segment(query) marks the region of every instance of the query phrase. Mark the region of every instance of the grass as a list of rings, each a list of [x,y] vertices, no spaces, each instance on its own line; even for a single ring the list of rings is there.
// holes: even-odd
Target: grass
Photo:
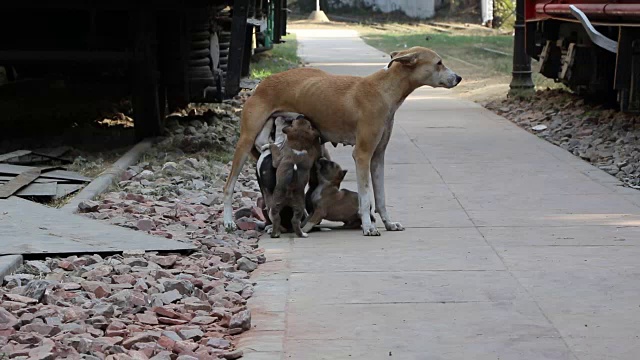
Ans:
[[[300,59],[297,55],[297,43],[295,33],[284,37],[285,43],[275,44],[272,50],[255,55],[252,60],[251,69],[251,78],[261,80],[273,74],[288,70],[294,68],[299,67],[300,63]]]
[[[211,150],[213,151],[208,151],[204,152],[201,154],[203,158],[210,162],[213,161],[225,164],[229,162],[233,159],[233,153],[231,152],[227,152],[219,150]]]
[[[471,72],[477,73],[480,69],[494,73],[485,75],[508,74],[511,70],[511,57],[490,52],[481,48],[487,48],[509,54],[512,53],[513,43],[512,36],[496,35],[489,35],[485,36],[479,35],[472,36],[468,35],[453,35],[437,33],[421,33],[419,34],[371,34],[363,38],[368,44],[387,53],[415,46],[424,46],[432,49],[442,56],[445,62],[456,62],[461,64],[464,70],[457,70],[463,77],[472,75]]]
[[[512,68],[513,38],[508,35],[454,35],[438,33],[404,34],[395,33],[389,34],[372,33],[362,37],[366,43],[387,53],[396,50],[400,50],[414,46],[423,46],[431,48],[441,55],[445,63],[467,80],[487,80],[497,76],[506,77],[511,75]],[[564,86],[540,75],[537,71],[538,64],[534,60],[532,64],[534,85],[538,88],[555,88]],[[504,55],[487,51],[482,48],[494,50],[510,55]]]

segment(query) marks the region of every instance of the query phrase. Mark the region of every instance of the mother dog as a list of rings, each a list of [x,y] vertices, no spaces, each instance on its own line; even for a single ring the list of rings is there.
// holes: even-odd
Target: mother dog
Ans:
[[[332,75],[318,69],[308,68],[298,68],[272,75],[261,82],[244,106],[241,122],[240,135],[233,158],[231,172],[224,187],[224,224],[229,229],[235,229],[232,211],[232,201],[235,184],[239,174],[250,153],[257,158],[254,142],[271,115],[276,112],[285,111],[303,114],[309,118],[320,132],[324,142],[341,143],[347,145],[355,145],[353,155],[356,165],[357,186],[362,227],[365,236],[381,235],[370,220],[369,173],[372,179],[376,210],[388,231],[405,230],[400,223],[392,221],[386,210],[384,183],[384,155],[392,130],[395,112],[407,97],[416,89],[424,85],[449,88],[456,86],[463,79],[444,65],[442,60],[434,51],[419,46],[404,50],[391,53],[391,60],[385,68],[366,77]]]

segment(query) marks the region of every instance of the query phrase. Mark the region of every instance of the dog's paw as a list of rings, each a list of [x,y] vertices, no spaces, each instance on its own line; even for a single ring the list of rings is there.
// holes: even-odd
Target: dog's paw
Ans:
[[[271,234],[273,229],[273,225],[271,224],[264,227],[266,228],[264,229],[267,234]]]
[[[273,238],[280,238],[280,233],[278,232],[273,232],[273,230],[270,234],[270,237]]]
[[[386,230],[389,231],[403,231],[406,229],[398,222],[386,222],[385,225]]]
[[[224,227],[225,227],[227,233],[231,233],[237,230],[237,226],[234,221],[228,222],[225,221],[224,223]]]
[[[369,228],[364,228],[363,226],[363,235],[366,236],[379,236],[381,235],[379,231],[376,227],[373,226]]]
[[[302,232],[301,237],[304,238],[308,238],[309,236],[309,234],[305,232]]]

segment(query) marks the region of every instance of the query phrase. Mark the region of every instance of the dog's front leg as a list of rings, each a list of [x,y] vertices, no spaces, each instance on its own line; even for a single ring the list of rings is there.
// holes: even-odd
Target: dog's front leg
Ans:
[[[403,231],[404,227],[398,222],[391,221],[386,210],[386,200],[384,180],[384,151],[380,151],[375,153],[371,164],[373,188],[374,191],[376,211],[380,216],[385,226],[386,230],[391,231]]]
[[[279,204],[270,209],[269,214],[269,215],[272,225],[271,235],[270,233],[271,238],[279,238],[282,230],[281,225],[281,217],[280,212],[282,208]]]
[[[357,143],[353,153],[353,157],[356,164],[356,170],[359,205],[359,212],[362,223],[362,228],[364,236],[380,236],[380,233],[377,228],[373,225],[370,217],[371,201],[369,194],[369,190],[370,186],[369,182],[373,145],[370,152],[369,148],[371,148],[365,144],[359,144]]]
[[[308,238],[308,234],[301,229],[301,222],[304,211],[304,204],[301,202],[300,204],[293,206],[293,210],[292,225],[293,229],[297,236],[304,238]]]
[[[375,152],[374,152],[371,164],[373,188],[374,192],[376,210],[380,216],[385,226],[386,230],[391,231],[403,231],[404,227],[398,222],[391,221],[386,210],[386,200],[384,180],[384,175],[385,155],[386,149],[391,133],[390,127],[383,136]]]

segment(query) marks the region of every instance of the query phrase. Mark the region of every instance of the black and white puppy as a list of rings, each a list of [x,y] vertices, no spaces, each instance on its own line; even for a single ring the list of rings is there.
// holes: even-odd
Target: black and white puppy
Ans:
[[[276,184],[276,170],[273,166],[273,160],[269,144],[274,142],[280,149],[286,140],[286,135],[283,131],[283,128],[292,124],[295,119],[305,118],[303,114],[288,112],[279,112],[273,114],[267,122],[254,142],[255,149],[261,154],[256,164],[256,175],[263,198],[258,204],[266,221],[266,231],[270,232],[271,222],[269,216],[269,209]],[[305,198],[305,202],[306,212],[303,221],[313,210],[313,205],[311,199],[311,195],[318,185],[315,165],[311,171],[311,175]],[[293,212],[291,208],[287,207],[281,211],[282,223],[282,232],[290,232],[293,230],[291,220],[293,216]],[[323,157],[329,160],[331,159],[326,147],[322,145],[321,149]]]
[[[263,199],[260,207],[263,215],[266,220],[267,230],[269,232],[271,223],[269,215],[269,204],[271,204],[276,185],[276,169],[273,165],[273,159],[269,144],[274,142],[280,149],[286,140],[286,135],[281,130],[286,126],[291,124],[295,118],[304,118],[304,115],[293,113],[283,113],[281,114],[275,114],[269,119],[262,132],[255,141],[255,147],[261,154],[256,164],[256,174],[258,183],[262,193]],[[281,232],[290,232],[293,230],[291,220],[293,216],[293,210],[289,207],[285,207],[281,212]]]

